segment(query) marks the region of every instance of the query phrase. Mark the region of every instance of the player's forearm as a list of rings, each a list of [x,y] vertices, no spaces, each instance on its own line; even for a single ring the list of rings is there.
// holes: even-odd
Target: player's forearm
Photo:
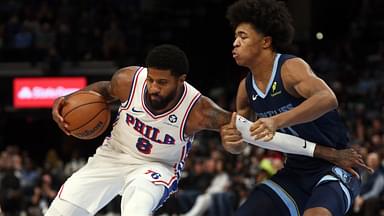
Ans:
[[[277,132],[271,141],[265,142],[258,140],[252,139],[254,138],[250,136],[249,129],[251,122],[245,119],[240,120],[240,115],[237,120],[236,125],[239,130],[242,134],[244,140],[249,143],[254,145],[268,149],[279,151],[287,153],[319,158],[326,160],[332,163],[337,163],[338,159],[336,155],[336,149],[329,147],[318,145],[314,143],[295,136],[290,135]]]
[[[328,161],[332,163],[336,163],[337,161],[336,155],[335,153],[337,150],[333,148],[319,145],[316,145],[314,152],[314,157],[323,159]]]
[[[202,96],[197,103],[195,109],[198,115],[194,117],[196,118],[194,119],[200,119],[199,124],[200,122],[200,128],[208,130],[219,131],[222,126],[229,123],[231,121],[231,117],[232,113],[225,110],[212,101],[211,99],[205,96]]]
[[[306,156],[313,157],[316,145],[315,143],[307,141],[301,138],[286,134],[280,133],[275,134],[272,140],[266,142],[259,140],[255,140],[251,135],[249,129],[252,123],[246,119],[240,116],[237,116],[236,123],[236,128],[240,131],[243,138],[245,142],[264,148],[283,152],[293,154],[303,155]]]
[[[277,124],[277,129],[289,127],[293,125],[309,122],[314,120],[320,117],[326,113],[336,108],[337,108],[338,104],[337,99],[332,95],[327,92],[320,92],[312,96],[290,111],[284,112],[272,117]]]
[[[94,83],[93,83],[89,85],[82,89],[80,90],[89,91],[94,91],[100,94],[104,97],[106,101],[112,101],[117,99],[111,94],[110,86],[110,82],[108,81],[99,81]]]

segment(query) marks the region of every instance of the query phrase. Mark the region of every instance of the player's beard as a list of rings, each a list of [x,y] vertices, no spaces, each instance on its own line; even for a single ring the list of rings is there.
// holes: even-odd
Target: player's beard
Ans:
[[[156,110],[160,110],[165,108],[175,97],[176,95],[176,91],[170,91],[172,92],[168,95],[164,97],[161,96],[157,94],[148,94],[148,100],[150,107]],[[156,96],[156,99],[153,99],[153,96]]]

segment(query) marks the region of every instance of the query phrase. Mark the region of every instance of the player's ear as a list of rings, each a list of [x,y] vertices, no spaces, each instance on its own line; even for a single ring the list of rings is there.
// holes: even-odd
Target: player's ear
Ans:
[[[263,41],[263,48],[270,48],[272,45],[272,37],[270,36],[264,36]]]
[[[179,76],[179,81],[182,82],[186,81],[186,79],[187,75],[185,74]]]

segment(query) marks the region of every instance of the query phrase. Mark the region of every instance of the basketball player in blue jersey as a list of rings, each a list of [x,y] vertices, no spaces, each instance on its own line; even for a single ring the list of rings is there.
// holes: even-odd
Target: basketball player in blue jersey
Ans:
[[[68,178],[61,188],[46,214],[48,216],[85,216],[94,215],[117,195],[121,194],[121,215],[149,216],[167,199],[170,194],[176,191],[180,173],[184,166],[184,162],[191,147],[191,143],[195,133],[205,129],[218,131],[224,125],[231,121],[231,113],[222,109],[185,81],[188,70],[188,61],[183,51],[173,45],[161,45],[151,50],[146,59],[146,67],[126,67],[116,72],[110,81],[101,81],[92,84],[81,90],[89,90],[94,91],[104,96],[107,101],[119,100],[121,104],[110,135],[106,137],[103,143],[89,160],[85,166]],[[344,165],[348,169],[358,164],[361,156],[351,149],[338,151],[308,142],[308,149],[302,150],[301,144],[307,142],[302,139],[277,133],[268,143],[268,147],[284,151],[323,158]],[[57,98],[51,111],[54,119],[66,134],[70,134],[62,117],[60,111],[65,103],[65,97]],[[285,150],[283,146],[293,146]],[[283,140],[276,143],[276,139]]]
[[[234,3],[228,8],[227,17],[234,29],[235,37],[233,44],[233,57],[238,65],[243,66],[249,69],[249,73],[239,84],[236,102],[237,113],[251,120],[255,121],[250,128],[249,136],[259,138],[267,136],[277,131],[303,138],[303,139],[338,149],[348,148],[347,132],[336,110],[338,103],[335,95],[323,80],[316,76],[307,63],[302,59],[295,56],[281,53],[284,48],[291,43],[294,31],[289,12],[282,1],[268,0],[241,0]],[[236,214],[240,216],[254,215],[263,216],[295,215],[314,216],[341,216],[347,212],[359,191],[360,183],[358,177],[324,160],[297,155],[287,154],[284,168],[270,179],[256,186],[245,203],[238,210]],[[241,152],[244,146],[234,124],[228,124],[222,128],[221,133],[224,144],[227,149],[235,153]]]

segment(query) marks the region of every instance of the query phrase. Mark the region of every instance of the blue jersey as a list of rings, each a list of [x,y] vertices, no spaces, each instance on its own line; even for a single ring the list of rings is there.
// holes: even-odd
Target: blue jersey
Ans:
[[[264,93],[258,89],[251,73],[248,74],[246,78],[246,88],[249,102],[252,109],[256,114],[257,117],[269,117],[292,109],[297,106],[305,100],[305,98],[297,98],[289,94],[284,88],[281,76],[281,68],[283,63],[288,59],[295,58],[295,56],[284,54],[277,54],[274,63],[271,77],[268,85]],[[348,140],[347,131],[339,115],[336,110],[332,110],[315,120],[310,122],[293,126],[286,128],[280,129],[279,132],[294,135],[315,143],[339,149],[345,149],[348,145]],[[302,171],[315,172],[328,170],[332,165],[325,160],[303,156],[288,154],[285,167],[290,168],[299,169]]]

